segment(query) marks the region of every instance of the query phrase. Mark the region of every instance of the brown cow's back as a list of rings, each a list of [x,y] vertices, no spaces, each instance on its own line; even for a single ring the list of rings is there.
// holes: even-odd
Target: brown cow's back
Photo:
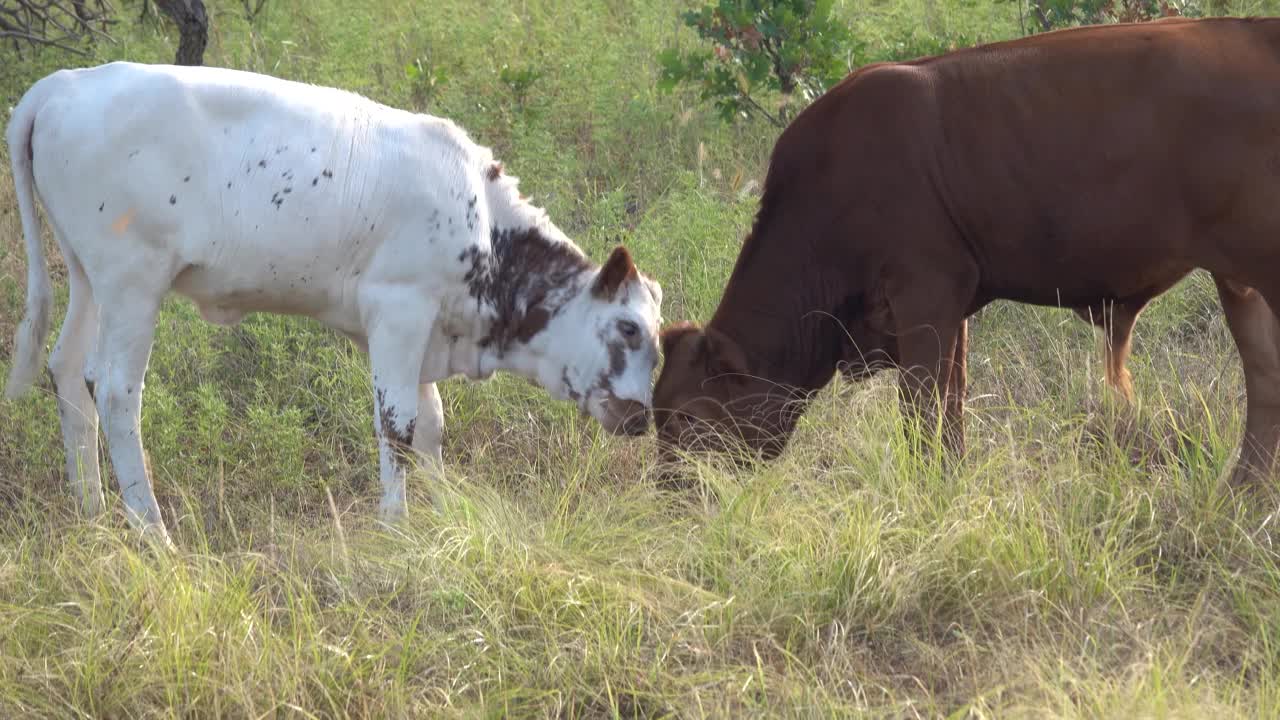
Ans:
[[[1076,29],[987,46],[905,64],[881,64],[858,71],[806,110],[777,142],[761,215],[771,202],[792,204],[805,193],[829,206],[851,205],[853,228],[883,236],[828,234],[820,240],[832,246],[869,245],[878,256],[888,244],[900,255],[935,250],[940,243],[960,242],[981,269],[983,294],[1045,304],[1081,305],[1096,299],[1140,293],[1172,268],[1205,262],[1225,271],[1239,271],[1258,233],[1280,228],[1280,134],[1280,21],[1223,19]],[[939,226],[931,237],[903,237],[897,226],[923,231],[922,213]]]
[[[1138,296],[1181,267],[1198,266],[1234,275],[1255,260],[1259,243],[1269,251],[1279,239],[1280,159],[1280,23],[1225,20],[1208,23],[1167,23],[1080,30],[1049,37],[1040,45],[1021,40],[974,53],[920,64],[933,77],[940,134],[939,182],[954,219],[982,270],[981,291],[986,295],[1047,304],[1076,305],[1096,298]]]
[[[971,311],[994,298],[1073,307],[1154,294],[1195,266],[1234,276],[1253,274],[1280,234],[1280,20],[1214,19],[1075,29],[976,48],[924,60],[864,67],[807,108],[780,137],[772,157],[761,211],[715,318],[731,323],[738,308],[755,309],[784,266],[796,277],[838,276],[822,284],[867,288],[923,256],[978,273]]]

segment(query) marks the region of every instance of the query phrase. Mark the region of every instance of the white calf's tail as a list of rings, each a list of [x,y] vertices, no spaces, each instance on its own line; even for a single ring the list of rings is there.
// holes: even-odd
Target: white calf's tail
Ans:
[[[4,395],[10,398],[19,397],[35,382],[44,359],[46,339],[49,333],[52,307],[52,290],[42,243],[34,193],[32,138],[36,115],[40,105],[35,92],[29,91],[15,109],[8,125],[6,135],[22,229],[25,239],[28,263],[26,308],[24,316],[16,332],[14,353]]]

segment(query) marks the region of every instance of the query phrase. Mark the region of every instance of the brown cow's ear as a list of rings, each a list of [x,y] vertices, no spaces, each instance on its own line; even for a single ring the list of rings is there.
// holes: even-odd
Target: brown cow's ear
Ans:
[[[709,326],[705,331],[705,346],[706,368],[709,376],[725,376],[728,380],[738,382],[743,381],[748,372],[746,356],[741,347],[731,338]]]
[[[660,331],[660,342],[663,355],[667,358],[671,358],[674,348],[683,340],[691,336],[696,338],[701,336],[701,329],[696,325],[685,320],[671,325]]]
[[[896,328],[893,322],[892,309],[887,294],[882,285],[871,294],[870,301],[865,309],[866,315],[866,323],[877,331],[882,332],[894,332]]]
[[[607,301],[612,300],[617,292],[627,281],[638,277],[638,273],[629,253],[624,246],[618,244],[598,274],[592,286],[592,293],[596,298]]]

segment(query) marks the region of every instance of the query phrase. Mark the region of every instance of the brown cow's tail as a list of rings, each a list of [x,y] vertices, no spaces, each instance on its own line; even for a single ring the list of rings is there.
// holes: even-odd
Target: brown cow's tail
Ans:
[[[6,134],[15,189],[28,260],[26,309],[24,316],[16,331],[13,361],[5,388],[5,397],[14,398],[23,394],[34,384],[44,360],[45,342],[49,332],[52,309],[52,289],[41,238],[39,219],[36,211],[32,140],[36,117],[44,96],[38,84],[26,93],[13,112]]]

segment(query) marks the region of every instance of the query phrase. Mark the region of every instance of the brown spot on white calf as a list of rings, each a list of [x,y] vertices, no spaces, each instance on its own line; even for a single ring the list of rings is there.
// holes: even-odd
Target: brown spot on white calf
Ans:
[[[577,277],[590,270],[590,261],[575,247],[546,238],[537,228],[511,229],[492,228],[490,253],[471,246],[458,255],[459,262],[471,265],[464,277],[473,298],[487,302],[495,308],[498,316],[488,336],[481,342],[482,346],[496,345],[502,353],[513,342],[526,343],[545,327],[564,299],[562,291],[572,287]]]
[[[606,370],[601,371],[594,387],[609,394],[614,394],[613,379],[621,376],[626,371],[626,341],[621,339],[610,339],[608,332],[601,332],[598,336],[606,346],[609,355],[610,365]]]
[[[114,234],[118,235],[123,234],[132,223],[137,212],[136,208],[132,208],[119,216],[112,224],[111,228]]]
[[[615,339],[607,343],[607,347],[610,355],[610,376],[620,376],[625,370],[626,366],[625,341]]]
[[[581,393],[579,392],[572,386],[567,367],[562,369],[562,382],[568,395],[575,403],[581,401]]]
[[[522,343],[527,343],[547,326],[553,314],[544,307],[536,306],[527,310],[516,329],[514,336],[515,340]]]
[[[397,409],[393,406],[389,406],[385,401],[385,390],[380,388],[376,392],[379,417],[379,425],[383,436],[389,443],[393,460],[397,466],[403,467],[411,461],[412,445],[416,424],[416,418],[409,420],[402,432],[396,426]]]
[[[488,181],[493,182],[497,180],[503,174],[503,166],[501,162],[494,162],[488,169],[486,177]]]

